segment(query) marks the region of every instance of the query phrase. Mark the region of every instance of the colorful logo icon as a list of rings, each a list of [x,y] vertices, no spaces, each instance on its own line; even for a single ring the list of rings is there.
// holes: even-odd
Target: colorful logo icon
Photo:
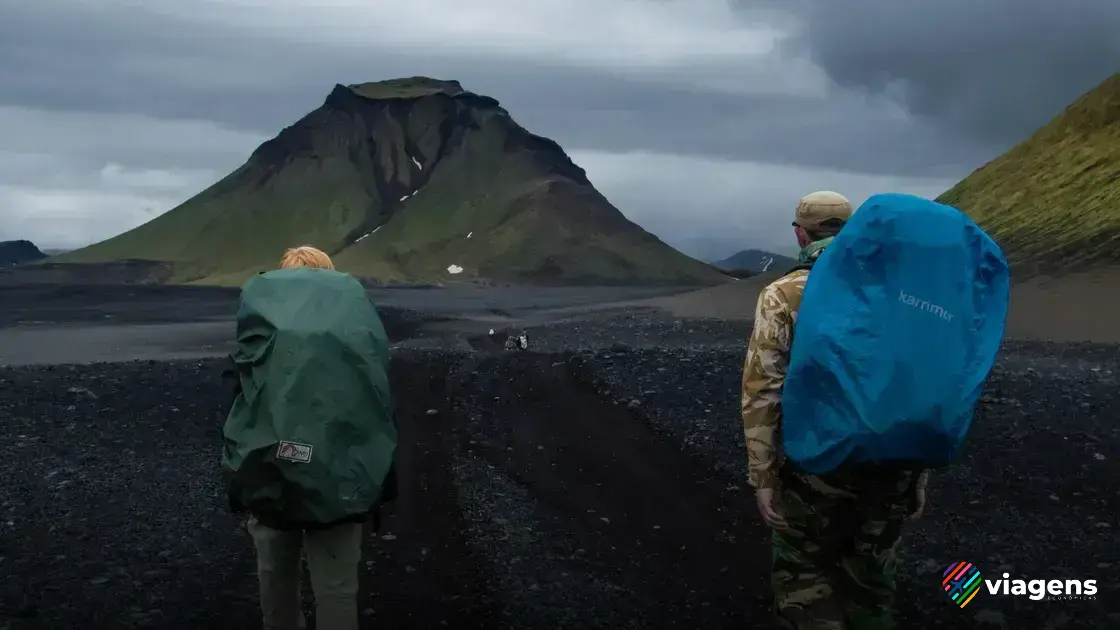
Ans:
[[[963,609],[975,597],[983,583],[979,569],[970,563],[961,561],[950,564],[943,574],[942,586],[944,591],[956,605]]]

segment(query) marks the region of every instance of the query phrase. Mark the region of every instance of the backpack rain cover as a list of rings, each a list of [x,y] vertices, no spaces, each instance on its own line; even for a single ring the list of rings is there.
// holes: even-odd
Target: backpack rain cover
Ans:
[[[782,397],[782,441],[787,457],[803,470],[816,475],[829,472],[846,462],[898,461],[929,467],[945,466],[954,459],[970,427],[975,406],[998,353],[1007,315],[1010,281],[1008,264],[998,245],[966,215],[952,207],[908,194],[873,195],[858,209],[811,269],[798,311],[793,344]]]
[[[238,370],[242,391],[233,404],[224,427],[223,467],[229,475],[231,498],[254,514],[289,523],[326,524],[367,513],[377,504],[396,449],[397,436],[387,375],[389,352],[385,330],[362,285],[352,276],[331,270],[299,268],[272,271],[256,275],[243,286],[237,320],[237,347],[232,356]]]

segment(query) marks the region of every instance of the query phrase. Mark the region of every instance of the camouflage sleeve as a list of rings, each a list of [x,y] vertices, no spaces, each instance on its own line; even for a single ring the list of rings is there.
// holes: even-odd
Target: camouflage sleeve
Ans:
[[[775,484],[779,453],[779,423],[781,411],[781,392],[789,359],[793,322],[791,311],[783,293],[773,286],[766,288],[759,297],[756,309],[754,326],[745,361],[742,385],[741,411],[748,455],[749,481],[754,488],[771,488]]]

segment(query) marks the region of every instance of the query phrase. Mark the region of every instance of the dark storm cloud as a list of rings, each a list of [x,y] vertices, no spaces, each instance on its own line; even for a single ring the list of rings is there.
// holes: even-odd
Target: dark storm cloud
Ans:
[[[894,96],[912,112],[950,129],[1002,147],[1023,139],[1083,93],[1120,69],[1120,0],[784,0],[779,5],[800,15],[802,27],[789,43],[791,51],[805,52],[841,86]]]
[[[546,79],[529,78],[521,83],[530,89],[512,91],[505,102],[518,121],[532,130],[565,140],[563,146],[611,151],[635,149],[769,163],[821,167],[858,172],[928,176],[961,173],[962,165],[976,164],[992,156],[987,146],[966,141],[950,141],[932,127],[890,114],[884,106],[840,93],[827,100],[810,96],[738,95],[575,77],[565,86],[554,75]],[[582,92],[575,88],[590,85],[597,89]]]
[[[534,65],[510,59],[449,58],[357,49],[328,43],[313,45],[271,41],[229,28],[184,25],[134,7],[126,11],[96,5],[13,3],[0,22],[0,58],[17,60],[0,68],[0,103],[38,109],[139,114],[151,117],[210,120],[231,128],[271,135],[320,104],[333,84],[418,74],[460,79],[467,88],[499,98],[519,122],[535,132],[553,137],[568,149],[645,150],[844,169],[858,172],[930,175],[961,173],[962,165],[976,164],[992,156],[989,146],[947,139],[928,126],[885,113],[884,105],[841,93],[829,97],[759,92],[734,94],[687,84],[687,76],[639,80],[616,72]],[[744,82],[755,80],[744,71]]]
[[[74,3],[11,3],[5,3],[0,21],[0,58],[15,61],[0,68],[0,105],[17,105],[34,109],[142,115],[157,118],[183,118],[215,121],[241,129],[277,131],[277,125],[291,123],[293,112],[310,110],[334,83],[325,73],[316,74],[312,47],[284,44],[260,39],[233,29],[191,27],[142,10]]]
[[[552,1],[514,12],[512,0],[478,0],[496,18],[516,18],[466,33],[437,28],[413,11],[398,31],[376,11],[356,3],[277,2],[274,11],[258,13],[246,0],[179,5],[169,0],[64,1],[0,1],[0,237],[33,237],[67,246],[110,236],[182,201],[242,162],[254,146],[320,105],[333,85],[413,75],[459,79],[467,89],[496,97],[524,127],[558,141],[623,212],[666,237],[726,235],[728,223],[743,226],[743,247],[789,243],[788,213],[798,196],[818,188],[841,190],[858,202],[874,191],[897,190],[935,195],[1039,126],[1081,93],[1120,68],[1120,0],[752,0],[740,20],[724,20],[713,0],[676,0],[681,23],[661,14],[634,28],[628,48],[597,40],[606,30],[569,38],[578,21],[599,16]],[[755,32],[741,25],[775,25],[793,33],[775,54],[756,53]],[[567,29],[549,40],[550,17],[561,14]],[[636,16],[629,10],[613,13],[612,25]],[[488,44],[486,28],[508,36]],[[668,41],[665,56],[649,43]],[[444,37],[457,38],[452,53]],[[355,28],[337,28],[351,18]]]

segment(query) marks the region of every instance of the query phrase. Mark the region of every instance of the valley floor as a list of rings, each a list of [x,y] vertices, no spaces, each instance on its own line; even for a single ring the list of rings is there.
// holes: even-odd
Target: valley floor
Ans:
[[[367,532],[361,607],[366,627],[420,628],[465,625],[526,628],[768,627],[768,543],[746,482],[738,393],[748,321],[679,319],[649,308],[621,311],[611,305],[554,310],[506,304],[487,322],[484,307],[462,322],[450,313],[385,307],[386,324],[395,343],[392,383],[401,407],[400,497],[378,532]],[[0,479],[0,629],[252,627],[258,622],[253,550],[241,521],[228,512],[218,473],[222,405],[217,358],[166,359],[197,344],[189,334],[159,352],[140,342],[114,356],[111,343],[86,356],[56,348],[74,342],[57,331],[166,326],[166,335],[192,325],[230,325],[213,295],[193,305],[183,297],[180,322],[144,316],[143,299],[121,309],[90,299],[29,322],[0,324],[0,393]],[[989,385],[962,461],[933,477],[927,516],[907,529],[900,570],[902,628],[1105,628],[1120,625],[1120,547],[1116,544],[1120,498],[1120,400],[1114,394],[1120,374],[1120,349],[1109,346],[1008,343]],[[964,610],[953,607],[938,590],[942,568],[961,559],[979,566],[985,578],[1097,579],[1101,591],[1091,600],[1043,601],[982,593]],[[4,359],[12,339],[32,331],[23,341],[55,357],[115,361],[91,365]],[[486,332],[528,332],[530,352],[501,352]],[[135,320],[121,327],[92,324],[100,314],[126,312]],[[216,328],[214,355],[224,351]]]

